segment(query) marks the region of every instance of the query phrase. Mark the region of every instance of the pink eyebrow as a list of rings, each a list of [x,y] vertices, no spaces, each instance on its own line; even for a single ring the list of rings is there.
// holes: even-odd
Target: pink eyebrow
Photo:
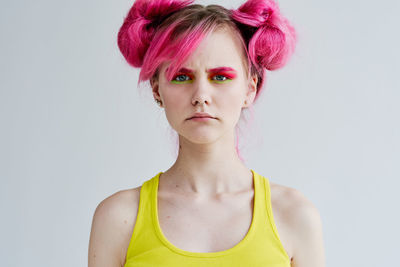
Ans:
[[[236,70],[230,67],[220,67],[216,68],[208,69],[207,72],[218,72],[227,71],[231,71],[236,72]]]
[[[214,72],[212,73],[216,72],[229,71],[236,72],[236,70],[230,67],[218,67],[216,68],[208,69],[205,71],[210,72]],[[181,73],[193,73],[193,70],[186,68],[182,68],[178,71]]]

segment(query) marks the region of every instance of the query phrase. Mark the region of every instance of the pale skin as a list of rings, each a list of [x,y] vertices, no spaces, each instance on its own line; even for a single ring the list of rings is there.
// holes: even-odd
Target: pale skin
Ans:
[[[160,176],[158,192],[158,208],[160,225],[165,236],[173,245],[184,250],[195,252],[214,252],[229,249],[241,241],[247,233],[251,223],[254,191],[251,172],[238,157],[234,147],[234,127],[239,119],[241,110],[253,103],[256,91],[257,81],[256,77],[248,77],[241,44],[232,32],[225,30],[217,30],[205,39],[182,66],[193,71],[188,75],[175,76],[172,83],[164,76],[168,64],[161,65],[159,78],[151,81],[154,98],[161,101],[168,121],[179,135],[180,148],[176,162]],[[270,182],[272,207],[275,222],[282,244],[291,260],[291,267],[325,267],[325,260],[321,219],[318,210],[303,194],[296,189]],[[139,200],[140,187],[117,192],[103,200],[97,207],[93,217],[89,246],[88,267],[120,267],[125,264],[126,254],[136,219]],[[229,67],[235,69],[227,74],[236,74],[233,79],[228,80],[220,73],[208,73],[207,70],[218,67]],[[206,112],[217,118],[207,121],[196,121],[186,120],[196,112]]]

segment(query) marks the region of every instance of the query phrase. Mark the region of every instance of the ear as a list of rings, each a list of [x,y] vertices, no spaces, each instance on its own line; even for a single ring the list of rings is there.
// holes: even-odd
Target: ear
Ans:
[[[258,78],[256,74],[252,76],[251,76],[250,80],[249,78],[248,89],[245,98],[246,104],[243,105],[243,108],[246,108],[252,105],[253,102],[257,92],[257,86]]]
[[[150,80],[150,86],[151,84],[154,99],[157,100],[162,101],[161,96],[159,92],[159,83],[158,78],[154,77],[153,76]]]

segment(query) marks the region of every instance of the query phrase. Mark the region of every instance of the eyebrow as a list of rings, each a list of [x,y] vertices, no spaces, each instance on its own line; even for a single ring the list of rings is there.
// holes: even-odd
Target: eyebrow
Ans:
[[[230,67],[216,67],[218,68],[213,68],[205,70],[208,72],[211,73],[226,71],[236,72],[236,70]],[[182,68],[177,72],[182,73],[193,73],[194,71],[192,69],[186,68]]]

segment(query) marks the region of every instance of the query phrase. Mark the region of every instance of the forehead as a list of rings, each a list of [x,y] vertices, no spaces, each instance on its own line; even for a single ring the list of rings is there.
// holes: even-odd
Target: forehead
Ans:
[[[197,47],[183,64],[183,66],[196,70],[200,70],[224,66],[233,68],[240,72],[246,73],[245,66],[245,52],[242,44],[236,32],[235,32],[227,27],[218,28],[211,32],[206,36],[204,38]],[[161,67],[162,73],[169,67],[169,62],[165,62]]]
[[[211,62],[216,61],[232,62],[237,63],[241,61],[242,51],[241,43],[235,34],[225,28],[210,32],[209,35],[204,38],[197,49],[193,53],[189,58],[189,60],[207,60]]]

